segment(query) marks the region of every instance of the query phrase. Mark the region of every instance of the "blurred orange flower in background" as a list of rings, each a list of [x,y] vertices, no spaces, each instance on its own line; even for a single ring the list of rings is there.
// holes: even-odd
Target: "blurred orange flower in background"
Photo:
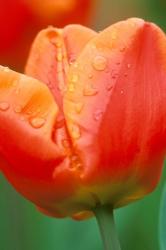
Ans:
[[[43,1],[35,0],[1,0],[0,3],[0,64],[6,65],[14,68],[22,70],[25,64],[25,60],[28,54],[29,49],[33,39],[36,34],[40,29],[44,28],[49,25],[54,25],[57,27],[62,27],[70,23],[89,24],[92,19],[92,13],[94,10],[96,0],[41,0]]]
[[[155,24],[145,22],[140,19],[133,18],[112,25],[98,34],[90,29],[77,25],[69,25],[63,29],[49,28],[40,32],[33,44],[26,68],[26,75],[22,75],[1,66],[0,71],[0,141],[1,167],[4,174],[18,191],[38,206],[44,212],[53,216],[60,217],[71,216],[85,218],[98,205],[109,205],[114,208],[122,206],[141,198],[154,189],[159,181],[166,149],[166,36]]]

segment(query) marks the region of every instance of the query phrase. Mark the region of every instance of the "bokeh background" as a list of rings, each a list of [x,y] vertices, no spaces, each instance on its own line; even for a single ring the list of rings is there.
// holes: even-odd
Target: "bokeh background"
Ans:
[[[117,21],[130,17],[137,16],[156,23],[162,28],[166,30],[166,0],[96,0],[84,9],[74,11],[65,9],[65,5],[61,7],[61,11],[54,13],[53,8],[46,8],[46,6],[41,6],[44,1],[34,1],[37,7],[33,6],[33,14],[24,7],[24,12],[21,4],[27,0],[0,0],[0,64],[5,65],[22,72],[25,64],[31,42],[38,30],[52,24],[59,27],[71,22],[80,22],[99,31],[105,27]],[[0,174],[0,250],[73,250],[77,249],[82,250],[102,250],[102,245],[95,219],[91,219],[83,222],[77,222],[70,219],[53,219],[40,214],[33,205],[18,194],[14,190]],[[160,201],[166,175],[166,168],[163,173],[162,179],[156,191],[151,194],[142,200],[128,206],[115,211],[117,227],[123,250],[161,250],[159,246],[159,215]],[[39,11],[35,17],[35,7]],[[85,7],[86,0],[84,0],[84,6]]]

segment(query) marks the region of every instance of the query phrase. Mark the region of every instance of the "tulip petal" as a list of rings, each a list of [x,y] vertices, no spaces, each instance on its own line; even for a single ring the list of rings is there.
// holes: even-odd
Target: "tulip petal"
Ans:
[[[111,26],[99,34],[87,44],[78,58],[75,64],[70,67],[69,78],[76,74],[78,80],[71,90],[69,82],[68,89],[64,99],[64,108],[68,128],[76,154],[84,167],[84,174],[82,174],[82,181],[85,182],[91,192],[98,197],[98,202],[105,203],[109,201],[112,205],[116,207],[140,198],[153,189],[158,181],[161,172],[166,146],[166,65],[166,39],[165,35],[158,27],[151,23],[147,23],[140,19],[133,18],[126,21],[120,22]]]
[[[66,77],[69,67],[69,63],[74,61],[87,42],[95,36],[96,32],[89,29],[80,25],[69,25],[63,29],[59,29],[50,27],[40,32],[36,38],[33,44],[26,68],[26,74],[35,78],[47,84],[54,96],[57,103],[60,108],[62,107],[62,99],[63,93],[65,89],[66,83]]]
[[[56,202],[71,197],[75,192],[77,184],[77,177],[74,172],[70,169],[70,161],[69,156],[70,152],[67,153],[67,139],[56,126],[56,121],[58,116],[59,110],[47,86],[37,80],[15,72],[4,67],[0,67],[0,157],[1,167],[2,171],[9,180],[19,192],[39,206],[46,210],[48,208],[53,210],[56,215],[58,213],[63,215],[63,210],[56,213]],[[65,140],[65,146],[63,142]]]

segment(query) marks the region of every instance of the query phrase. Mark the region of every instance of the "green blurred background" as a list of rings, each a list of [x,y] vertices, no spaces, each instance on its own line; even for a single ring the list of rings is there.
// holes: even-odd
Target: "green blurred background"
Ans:
[[[94,219],[81,222],[77,222],[70,219],[59,220],[47,217],[39,213],[32,204],[17,194],[1,175],[0,178],[0,250],[73,250],[77,249],[82,250],[101,250],[102,246],[96,222]],[[166,175],[166,170],[162,178],[162,180],[155,192],[142,200],[126,207],[116,210],[116,223],[122,247],[123,250],[159,250],[158,230],[159,216],[159,210],[161,193]],[[141,17],[156,23],[164,29],[166,28],[166,0],[120,0],[107,0],[99,2],[96,15],[92,27],[96,29],[100,30],[114,22],[126,18],[134,16]]]

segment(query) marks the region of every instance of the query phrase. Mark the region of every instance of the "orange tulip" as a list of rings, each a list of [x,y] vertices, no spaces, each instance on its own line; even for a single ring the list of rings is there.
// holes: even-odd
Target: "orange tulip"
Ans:
[[[99,204],[116,208],[134,201],[143,197],[154,189],[159,181],[166,149],[166,36],[155,24],[145,22],[140,19],[133,18],[113,25],[98,34],[87,28],[77,25],[69,25],[63,29],[49,28],[40,32],[33,44],[26,68],[27,77],[1,66],[0,73],[0,141],[1,167],[4,174],[16,189],[39,207],[41,211],[56,217],[72,216],[76,218],[85,218]]]
[[[92,14],[96,0],[41,0],[43,1],[35,0],[0,0],[0,32],[1,36],[0,43],[0,63],[11,66],[15,68],[19,68],[25,64],[25,59],[27,56],[30,45],[34,37],[39,30],[51,24],[55,25],[59,27],[63,27],[68,24],[71,23],[89,24],[91,20]]]

